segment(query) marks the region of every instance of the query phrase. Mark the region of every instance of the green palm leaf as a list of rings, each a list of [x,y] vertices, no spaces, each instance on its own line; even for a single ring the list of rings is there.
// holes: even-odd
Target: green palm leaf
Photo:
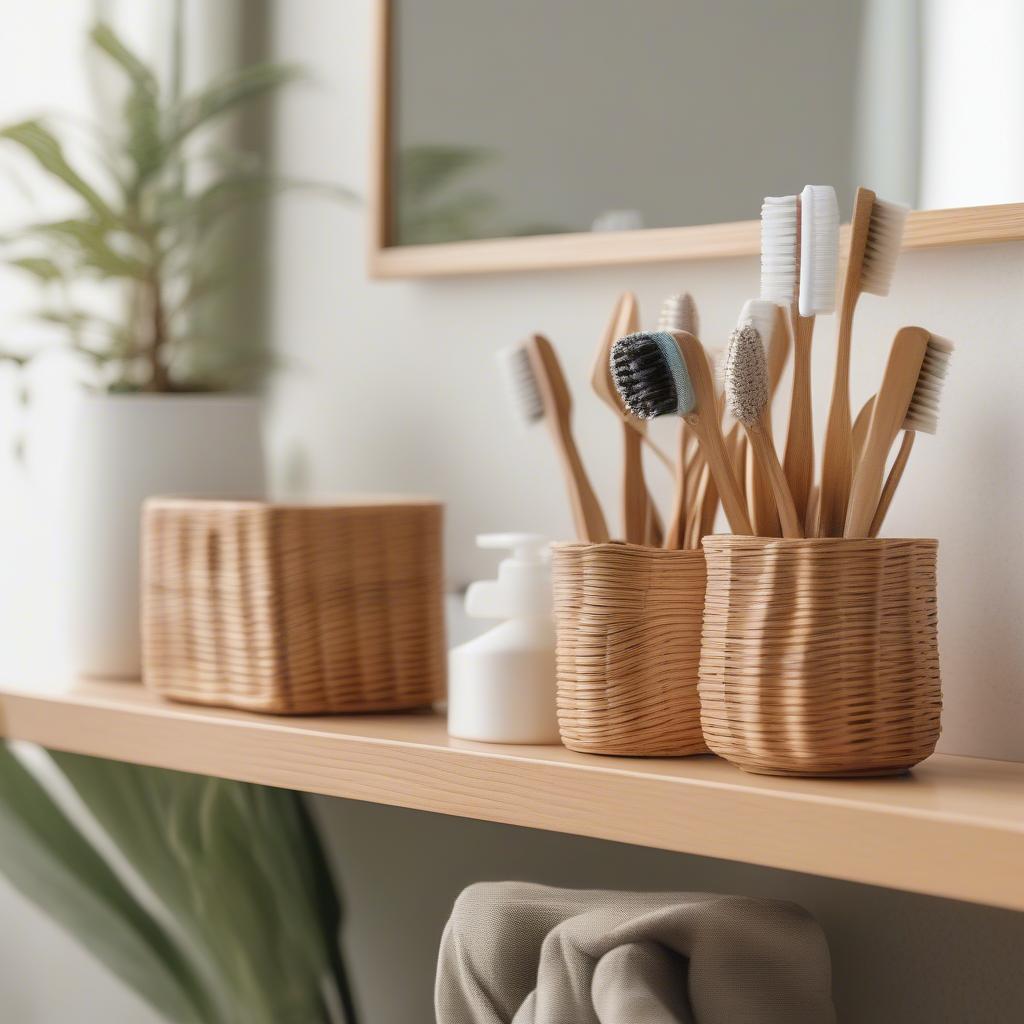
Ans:
[[[225,1021],[241,1024],[275,1024],[282,1021],[325,1021],[321,995],[324,981],[333,976],[341,992],[347,987],[336,957],[340,911],[315,833],[307,828],[299,796],[287,791],[55,752],[51,754],[82,800],[187,934],[209,968]]]
[[[172,149],[199,128],[240,106],[272,92],[303,77],[302,69],[292,65],[269,63],[262,63],[249,66],[219,78],[197,94],[184,98],[174,110],[172,118],[175,127],[168,141],[168,147]]]
[[[6,139],[16,144],[35,159],[41,166],[82,198],[99,218],[105,220],[112,219],[113,215],[109,206],[99,193],[91,187],[69,163],[57,138],[37,119],[24,121],[0,130],[0,139]]]
[[[129,189],[130,201],[136,198],[143,184],[152,176],[161,170],[164,162],[164,150],[160,128],[159,91],[156,77],[140,58],[128,48],[109,25],[101,22],[92,27],[90,38],[94,45],[111,59],[127,76],[132,85],[124,106],[124,117],[127,130],[127,150],[135,169],[134,180]]]
[[[39,783],[4,744],[0,749],[0,870],[29,899],[60,924],[94,956],[172,1022],[216,1022],[205,989],[173,940],[138,902],[95,849],[80,833]]]

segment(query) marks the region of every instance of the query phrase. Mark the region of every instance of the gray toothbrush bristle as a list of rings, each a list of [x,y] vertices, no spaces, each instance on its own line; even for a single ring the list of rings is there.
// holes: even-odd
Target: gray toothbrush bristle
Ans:
[[[695,302],[689,293],[683,293],[665,298],[659,316],[658,331],[684,331],[696,337],[700,336],[699,325],[699,319]]]
[[[740,422],[748,426],[757,422],[769,401],[767,363],[761,335],[750,323],[734,329],[730,340],[725,369],[725,392],[729,412]]]
[[[611,355],[611,368],[616,387],[625,405],[635,417],[646,420],[668,415],[686,415],[694,409],[696,402],[688,372],[673,335],[663,332],[641,332],[620,338],[613,347]]]
[[[521,422],[527,426],[544,418],[544,406],[542,396],[538,388],[526,346],[519,344],[499,350],[495,355],[502,375],[505,381],[507,394],[514,413]]]

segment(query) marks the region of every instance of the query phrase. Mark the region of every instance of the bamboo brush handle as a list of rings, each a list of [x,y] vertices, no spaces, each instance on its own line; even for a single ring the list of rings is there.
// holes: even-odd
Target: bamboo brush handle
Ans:
[[[774,490],[762,459],[757,455],[757,446],[747,431],[749,442],[745,466],[749,512],[752,524],[757,536],[780,536],[780,522]],[[774,446],[770,440],[770,429],[766,415],[764,421],[764,429],[774,454]],[[788,484],[785,492],[789,494]]]
[[[869,531],[869,536],[873,538],[877,537],[903,475],[911,453],[916,435],[916,431],[905,431],[899,450],[887,477]]]
[[[746,430],[751,450],[756,464],[760,466],[769,485],[777,509],[783,537],[790,539],[802,538],[803,534],[790,489],[770,435],[766,428],[763,419],[749,426]]]
[[[849,383],[850,349],[856,297],[848,301],[845,295],[839,323],[836,368],[823,451],[817,536],[837,537],[843,534],[853,472],[851,412],[849,402]]]
[[[904,422],[922,368],[930,334],[920,327],[905,327],[900,330],[894,340],[881,385],[875,399],[864,450],[853,481],[844,536],[854,538],[866,538],[879,503],[889,451]]]
[[[817,535],[839,537],[843,535],[853,474],[853,465],[849,384],[852,329],[857,302],[861,293],[865,256],[876,197],[873,191],[862,187],[857,190],[851,219],[849,245],[839,319],[835,372],[823,450]]]
[[[609,534],[600,505],[590,483],[567,422],[560,418],[550,420],[553,438],[562,461],[577,536],[580,541],[596,543],[609,541]]]
[[[678,550],[687,547],[687,515],[688,505],[687,464],[688,434],[684,420],[679,421],[677,461],[675,476],[675,491],[672,504],[672,512],[665,531],[664,548],[671,550]]]
[[[803,522],[814,475],[814,457],[811,377],[811,347],[815,318],[798,316],[794,305],[794,358],[793,387],[786,447],[783,465],[799,520]]]
[[[851,450],[854,474],[861,458],[876,397],[872,395],[863,405],[854,422],[851,433]]]
[[[622,519],[625,539],[629,543],[643,544],[646,538],[649,518],[648,513],[648,494],[643,472],[642,457],[643,440],[639,433],[623,421]]]
[[[648,493],[648,519],[644,543],[651,547],[661,547],[664,539],[664,526],[656,504]]]
[[[686,417],[701,445],[711,475],[714,480],[731,531],[735,534],[752,535],[753,531],[747,514],[744,500],[736,479],[721,431],[716,420],[705,421],[699,414]]]

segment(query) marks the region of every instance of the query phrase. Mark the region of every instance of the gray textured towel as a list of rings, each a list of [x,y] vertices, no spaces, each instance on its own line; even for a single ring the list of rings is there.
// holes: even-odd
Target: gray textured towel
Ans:
[[[437,1024],[835,1024],[829,950],[817,921],[796,904],[731,896],[688,893],[627,893],[554,889],[525,883],[477,883],[459,896],[441,942],[435,998]]]

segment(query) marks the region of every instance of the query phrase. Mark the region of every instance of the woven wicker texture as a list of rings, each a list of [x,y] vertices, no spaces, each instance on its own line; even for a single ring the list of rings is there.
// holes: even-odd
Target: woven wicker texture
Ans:
[[[286,506],[252,502],[150,499],[143,511],[143,681],[157,693],[178,700],[288,714],[398,710],[428,705],[444,691],[445,651],[442,598],[441,505],[432,502],[370,501],[328,506]]]
[[[640,756],[676,756],[703,753],[707,750],[700,730],[697,679],[705,573],[703,553],[692,550],[673,551],[609,542],[605,544],[560,544],[553,547],[554,600],[557,635],[558,712],[562,742],[571,749],[593,753]]]
[[[881,775],[902,772],[932,754],[940,731],[941,692],[937,643],[936,542],[932,540],[853,540],[838,538],[791,540],[715,535],[704,539],[708,575],[700,670],[700,694],[704,735],[711,750],[747,771],[766,774],[813,776]]]

